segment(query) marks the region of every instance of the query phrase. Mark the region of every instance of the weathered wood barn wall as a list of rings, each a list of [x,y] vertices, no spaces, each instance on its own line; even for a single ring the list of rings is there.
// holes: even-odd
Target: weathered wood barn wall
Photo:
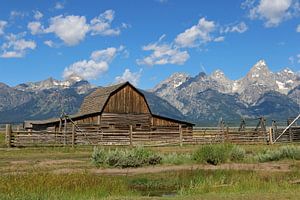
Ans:
[[[192,137],[193,124],[191,123],[158,115],[152,112],[143,93],[133,86],[128,82],[121,84],[99,88],[85,98],[81,106],[79,113],[65,118],[61,118],[39,121],[25,121],[25,128],[30,131],[45,130],[56,132],[63,132],[72,129],[73,124],[83,132],[86,131],[91,130],[91,128],[96,129],[100,132],[119,131],[127,131],[131,128],[135,132],[149,132],[158,131],[166,134],[171,133],[180,129],[182,130],[184,138]]]

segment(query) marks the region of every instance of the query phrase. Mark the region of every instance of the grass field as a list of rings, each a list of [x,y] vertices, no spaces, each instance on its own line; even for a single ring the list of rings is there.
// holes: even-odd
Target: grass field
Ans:
[[[231,162],[217,166],[212,166],[208,164],[196,164],[190,157],[200,146],[168,147],[158,147],[149,149],[164,156],[164,161],[160,166],[141,168],[136,171],[129,169],[108,169],[96,168],[91,162],[91,155],[94,147],[58,148],[14,148],[8,149],[4,148],[4,137],[0,133],[0,199],[74,199],[201,199],[299,199],[300,188],[300,160],[286,159],[274,162],[260,163],[252,158],[256,155],[267,150],[276,151],[281,145],[246,145],[241,147],[245,149],[247,156],[240,164]],[[113,147],[105,147],[108,149]]]

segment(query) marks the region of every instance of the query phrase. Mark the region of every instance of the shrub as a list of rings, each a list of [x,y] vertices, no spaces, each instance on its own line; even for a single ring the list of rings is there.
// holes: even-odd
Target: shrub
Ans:
[[[169,154],[163,155],[163,159],[162,161],[163,163],[179,165],[180,164],[186,163],[190,163],[192,159],[190,158],[192,157],[191,154],[184,153],[184,154],[174,152]]]
[[[116,149],[112,151],[111,150],[108,152],[107,159],[106,161],[109,166],[117,167],[121,161],[124,156],[125,156],[125,152],[121,150]]]
[[[257,160],[260,162],[276,161],[284,159],[291,159],[300,160],[300,149],[299,147],[291,146],[283,146],[276,150],[268,150],[262,153],[261,153],[257,156]]]
[[[230,160],[235,161],[241,161],[245,158],[246,152],[244,149],[239,146],[234,146],[231,151],[230,156]]]
[[[120,149],[111,150],[107,152],[106,152],[102,149],[94,148],[94,151],[92,155],[92,162],[98,167],[102,165],[107,165],[113,167],[120,167],[124,168],[133,167],[139,167],[149,165],[156,165],[160,163],[161,163],[162,157],[158,155],[157,155],[153,152],[142,147],[138,147],[130,150],[124,149],[118,150]]]
[[[106,162],[106,151],[105,153],[104,149],[99,149],[96,147],[95,146],[92,154],[92,158],[91,159],[93,164],[94,164],[98,167],[102,165]]]
[[[198,149],[193,155],[193,159],[197,161],[198,162],[204,162],[215,165],[222,163],[223,163],[229,159],[231,150],[233,146],[231,145],[225,144],[221,144],[223,145],[206,145]]]

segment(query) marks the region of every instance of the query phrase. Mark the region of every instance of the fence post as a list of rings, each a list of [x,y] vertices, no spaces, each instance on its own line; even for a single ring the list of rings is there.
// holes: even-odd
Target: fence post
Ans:
[[[11,144],[12,129],[11,124],[6,124],[6,144],[9,149],[12,145]]]
[[[289,141],[292,142],[293,142],[293,138],[292,127],[290,126],[288,132],[289,130]],[[291,124],[291,120],[288,120],[288,124],[289,126]]]
[[[271,144],[272,146],[273,142],[273,129],[271,126],[269,129],[269,144]]]
[[[75,126],[76,125],[72,124],[72,148],[74,148],[75,144]]]
[[[67,136],[66,138],[67,130],[67,119],[65,116],[64,123],[64,144],[62,145],[66,146],[67,142]]]
[[[132,148],[133,144],[133,140],[132,142],[133,137],[132,134],[133,128],[131,124],[129,128],[129,133],[130,145]]]
[[[183,133],[182,126],[180,123],[179,128],[179,139],[180,147],[184,146],[183,145]]]
[[[226,130],[225,135],[226,133],[225,138],[225,142],[227,143],[228,142],[229,132],[229,127],[227,125]]]

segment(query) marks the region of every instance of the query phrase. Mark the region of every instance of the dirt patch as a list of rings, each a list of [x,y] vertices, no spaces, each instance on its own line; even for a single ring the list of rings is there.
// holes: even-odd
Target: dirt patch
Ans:
[[[42,160],[35,163],[28,161],[11,161],[10,163],[11,165],[6,167],[6,170],[2,167],[1,171],[19,171],[20,169],[24,170],[28,168],[33,164],[35,168],[36,167],[42,169],[46,168],[54,173],[61,174],[69,173],[88,172],[96,174],[115,175],[132,175],[150,173],[156,173],[172,171],[191,170],[201,169],[204,170],[240,170],[259,171],[282,172],[287,172],[292,171],[292,167],[293,163],[278,163],[273,162],[265,163],[257,163],[253,164],[245,163],[231,163],[221,164],[216,166],[205,164],[176,165],[166,165],[135,168],[121,169],[123,168],[95,168],[91,166],[89,167],[85,165],[86,161],[71,159],[63,159],[53,160],[49,159],[47,160]]]
[[[170,171],[193,170],[201,169],[206,170],[246,170],[261,171],[282,172],[286,172],[291,171],[289,168],[289,164],[274,163],[270,163],[248,164],[243,164],[232,163],[228,164],[222,164],[217,166],[200,164],[202,165],[190,165],[168,166],[159,166],[151,167],[135,168],[121,169],[117,168],[109,169],[93,169],[87,170],[93,173],[99,174],[116,175],[132,175],[150,173],[157,173]]]
[[[69,164],[82,163],[85,161],[70,159],[61,159],[59,160],[46,160],[40,161],[37,165],[40,167],[50,166],[54,165]]]

